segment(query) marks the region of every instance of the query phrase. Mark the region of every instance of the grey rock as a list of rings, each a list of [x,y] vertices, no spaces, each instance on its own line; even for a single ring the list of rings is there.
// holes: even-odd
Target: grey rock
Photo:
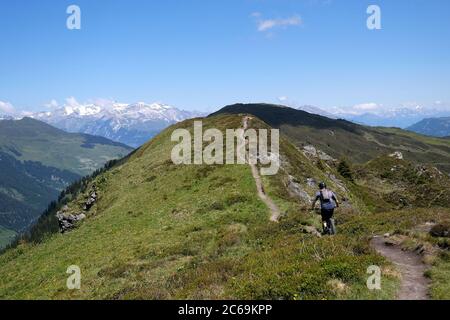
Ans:
[[[302,225],[300,228],[303,233],[311,234],[317,237],[322,237],[321,233],[314,227],[312,226],[306,226]]]
[[[309,187],[313,187],[313,188],[317,186],[317,181],[313,178],[307,178],[307,184]]]
[[[307,202],[311,202],[311,198],[308,194],[301,186],[293,176],[289,175],[288,178],[287,185],[287,189],[289,193],[292,197],[296,197],[301,199],[302,201]]]
[[[87,201],[86,200],[84,207],[82,208],[86,211],[89,211],[92,206],[94,205],[97,200],[97,194],[95,190],[95,186],[94,185],[93,190],[90,194]]]
[[[85,212],[89,211],[96,202],[98,198],[98,194],[97,194],[95,185],[93,185],[88,197],[83,207],[84,212],[81,212],[76,214],[68,213],[69,209],[68,206],[64,206],[61,210],[56,213],[56,216],[58,220],[59,228],[61,233],[64,233],[76,227],[77,222],[83,220],[87,217]]]
[[[402,152],[397,151],[393,153],[388,156],[398,160],[403,160],[404,158]]]
[[[348,191],[346,187],[343,182],[339,179],[333,174],[327,174],[327,175],[333,182],[342,192],[347,193]]]
[[[67,215],[58,210],[56,216],[58,220],[59,228],[61,233],[64,233],[74,228],[75,228],[77,222],[85,219],[86,217],[87,216],[83,213],[77,214],[69,214]]]
[[[324,152],[318,149],[311,145],[309,145],[303,147],[303,154],[308,157],[311,158],[317,158],[324,161],[331,162],[336,162],[337,160],[333,158]]]

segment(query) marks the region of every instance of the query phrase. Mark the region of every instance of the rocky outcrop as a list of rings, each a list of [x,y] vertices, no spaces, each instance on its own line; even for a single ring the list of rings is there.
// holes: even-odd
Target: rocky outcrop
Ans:
[[[418,176],[424,176],[430,179],[437,179],[442,177],[444,175],[443,174],[440,170],[435,167],[423,165],[417,165],[416,167],[416,171]]]
[[[85,219],[87,213],[92,207],[96,203],[98,196],[96,191],[95,184],[89,193],[88,199],[85,202],[83,206],[83,212],[75,213],[71,212],[68,206],[64,206],[61,210],[56,213],[56,216],[58,220],[59,228],[61,233],[64,233],[76,227],[76,224],[80,221]]]
[[[395,152],[389,155],[389,157],[399,160],[403,160],[404,158],[402,153],[398,151]]]
[[[337,162],[337,160],[333,158],[324,152],[318,149],[311,145],[309,145],[303,147],[303,153],[306,157],[315,159],[319,159],[328,162]]]
[[[322,237],[321,233],[314,227],[313,226],[301,225],[300,228],[301,232],[308,234],[310,234],[317,237]]]
[[[93,189],[90,194],[87,201],[86,202],[84,206],[84,210],[86,211],[90,210],[90,208],[94,205],[97,200],[97,194],[94,185]]]
[[[332,180],[335,185],[340,189],[340,191],[344,193],[348,193],[349,192],[347,188],[344,183],[333,174],[329,173],[331,174],[327,174],[328,178]]]
[[[309,187],[314,188],[318,186],[318,185],[317,181],[313,178],[307,178],[307,184]]]
[[[62,210],[57,212],[56,216],[58,220],[59,228],[61,233],[64,233],[74,228],[77,222],[78,222],[86,218],[86,216],[84,213],[76,214],[71,214],[67,213],[64,209]]]
[[[291,197],[299,198],[304,202],[309,203],[311,202],[311,198],[308,194],[301,186],[295,178],[294,176],[288,175],[287,183],[287,189]]]

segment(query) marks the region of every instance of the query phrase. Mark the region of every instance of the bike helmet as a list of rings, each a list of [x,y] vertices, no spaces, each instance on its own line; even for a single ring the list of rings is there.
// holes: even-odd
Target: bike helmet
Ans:
[[[327,188],[326,184],[324,182],[320,182],[322,183],[319,183],[319,189],[322,190]]]

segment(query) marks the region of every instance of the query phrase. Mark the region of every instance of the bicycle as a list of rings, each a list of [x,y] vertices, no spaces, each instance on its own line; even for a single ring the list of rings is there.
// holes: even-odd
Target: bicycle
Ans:
[[[336,231],[335,220],[332,218],[327,218],[329,219],[325,219],[322,223],[323,230],[322,234],[325,235],[336,235]],[[313,210],[316,214],[321,215],[321,209],[317,208],[314,208]]]
[[[332,218],[325,220],[323,223],[323,234],[326,235],[336,235],[336,231],[335,222],[333,218]]]

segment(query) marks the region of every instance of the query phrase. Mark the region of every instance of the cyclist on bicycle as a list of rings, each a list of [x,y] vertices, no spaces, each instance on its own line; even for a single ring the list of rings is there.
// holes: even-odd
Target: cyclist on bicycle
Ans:
[[[335,194],[333,191],[329,190],[324,182],[320,182],[319,187],[320,191],[316,192],[316,197],[312,204],[312,210],[314,210],[316,202],[320,199],[322,221],[324,225],[324,233],[335,234],[335,229],[334,222],[332,218],[334,213],[335,208],[339,207],[339,203]]]

